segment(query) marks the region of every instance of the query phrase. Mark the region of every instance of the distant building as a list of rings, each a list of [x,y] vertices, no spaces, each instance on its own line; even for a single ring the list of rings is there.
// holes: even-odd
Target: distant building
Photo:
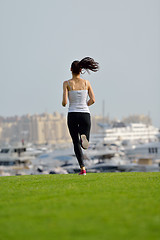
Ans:
[[[124,117],[122,120],[123,122],[128,124],[129,123],[139,123],[150,124],[148,125],[152,124],[151,118],[147,115],[148,116],[144,115],[141,115],[143,114],[139,115],[133,114],[135,115],[129,115],[128,117]]]
[[[45,114],[37,115],[37,114],[30,116],[31,115],[26,115],[15,119],[11,121],[10,122],[8,118],[1,121],[0,134],[0,142],[1,144],[18,142],[22,141],[22,139],[26,142],[31,142],[37,144],[47,144],[45,143],[53,144],[63,142],[69,142],[71,141],[70,137],[66,123],[66,116],[64,116],[58,113],[51,114],[43,113]]]
[[[6,143],[14,144],[23,140],[28,143],[29,142],[36,144],[48,144],[67,143],[71,142],[71,137],[70,137],[67,125],[67,116],[64,115],[57,112],[55,112],[52,114],[47,113],[30,115],[29,114],[19,117],[20,116],[9,117],[3,118],[5,117],[0,117],[0,144],[2,145]],[[91,130],[91,134],[97,133],[100,129],[100,124],[97,123],[108,123],[110,122],[108,117],[96,116],[92,116],[91,121],[92,121]],[[130,116],[127,118],[125,118],[126,122],[133,121],[133,122],[138,121],[142,122],[142,120],[149,121],[145,118],[140,115]]]

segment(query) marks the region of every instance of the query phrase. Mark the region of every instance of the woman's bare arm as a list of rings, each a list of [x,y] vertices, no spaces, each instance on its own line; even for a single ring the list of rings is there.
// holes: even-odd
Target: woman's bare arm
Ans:
[[[66,80],[63,84],[63,95],[62,106],[65,107],[67,103],[68,95],[67,82]]]
[[[90,98],[87,103],[88,107],[89,106],[95,103],[95,98],[93,90],[89,81],[88,82],[88,94]]]

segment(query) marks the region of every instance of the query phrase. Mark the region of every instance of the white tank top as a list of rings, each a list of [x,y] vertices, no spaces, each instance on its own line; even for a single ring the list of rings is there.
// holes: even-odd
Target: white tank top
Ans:
[[[69,107],[68,112],[81,112],[90,113],[89,108],[87,104],[88,94],[88,90],[70,90],[68,93],[69,101]],[[68,80],[68,82],[70,89],[71,89],[69,82]]]

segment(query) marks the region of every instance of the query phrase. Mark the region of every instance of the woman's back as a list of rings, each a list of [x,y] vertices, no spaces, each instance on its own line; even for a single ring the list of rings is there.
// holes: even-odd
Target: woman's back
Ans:
[[[76,80],[72,79],[68,81],[68,90],[69,104],[69,108],[68,112],[85,112],[89,113],[90,112],[87,104],[88,95],[87,82],[87,81],[83,79]]]
[[[84,90],[88,90],[87,82],[88,81],[80,78],[75,79],[73,78],[69,80],[68,81],[68,91]]]

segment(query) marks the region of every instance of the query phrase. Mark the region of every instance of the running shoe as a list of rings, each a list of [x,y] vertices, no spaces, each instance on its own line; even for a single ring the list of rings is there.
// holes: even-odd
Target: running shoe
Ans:
[[[86,170],[80,170],[82,171],[78,174],[81,175],[86,175]]]
[[[86,135],[81,135],[81,145],[83,149],[87,149],[89,147],[89,143],[86,137]]]

